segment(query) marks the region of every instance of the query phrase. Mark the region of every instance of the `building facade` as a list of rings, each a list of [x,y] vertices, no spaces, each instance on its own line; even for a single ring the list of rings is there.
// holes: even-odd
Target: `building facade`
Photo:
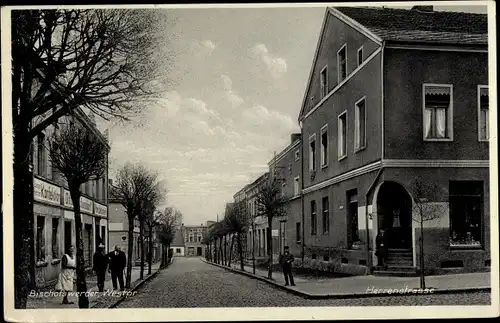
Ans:
[[[42,287],[56,283],[60,269],[62,257],[69,247],[76,245],[76,229],[73,205],[66,180],[58,170],[52,167],[49,156],[48,145],[50,138],[62,126],[78,122],[89,128],[98,140],[109,149],[107,138],[99,132],[93,119],[85,114],[82,110],[77,109],[73,115],[63,117],[56,123],[47,128],[33,140],[31,159],[33,178],[34,203],[35,271],[35,283],[37,287]],[[89,269],[92,265],[92,257],[97,245],[101,243],[108,244],[108,192],[107,187],[108,171],[107,168],[103,178],[92,180],[82,185],[81,190],[80,207],[83,233],[85,266]]]
[[[380,228],[389,234],[389,271],[416,272],[421,255],[418,246],[420,236],[418,207],[425,208],[424,237],[424,261],[429,272],[444,272],[449,268],[470,271],[488,269],[490,260],[488,128],[488,64],[486,15],[432,11],[432,7],[408,9],[361,8],[327,8],[299,118],[302,130],[303,180],[304,247],[305,258],[340,262],[342,266],[358,273],[367,273],[377,265],[375,254],[375,238]]]
[[[184,255],[190,257],[198,257],[205,256],[206,252],[206,244],[203,243],[204,237],[207,233],[207,227],[204,223],[199,226],[182,226],[180,230],[182,232],[184,239],[185,251]]]

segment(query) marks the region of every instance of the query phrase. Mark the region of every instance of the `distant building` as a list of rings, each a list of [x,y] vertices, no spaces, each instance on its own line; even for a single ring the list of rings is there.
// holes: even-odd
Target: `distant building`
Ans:
[[[183,228],[184,224],[182,224],[180,228],[176,231],[174,238],[171,244],[170,249],[172,250],[174,258],[175,257],[181,257],[185,256],[185,247],[184,236],[182,228]]]
[[[185,252],[185,256],[205,256],[206,245],[203,243],[204,237],[207,232],[207,226],[203,224],[199,226],[182,226],[180,231],[182,232],[184,238]]]

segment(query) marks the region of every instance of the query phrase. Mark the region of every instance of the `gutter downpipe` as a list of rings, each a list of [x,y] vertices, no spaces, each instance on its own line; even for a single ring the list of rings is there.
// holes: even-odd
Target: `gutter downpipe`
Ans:
[[[304,197],[303,193],[304,187],[304,168],[303,170],[304,164],[304,151],[303,153],[304,147],[303,146],[304,138],[303,121],[300,121],[301,135],[301,140],[300,144],[301,148],[301,153],[300,157],[301,161],[301,169],[300,173],[301,179],[300,177],[301,183],[301,191],[300,191],[302,218],[301,216],[302,228],[302,255],[301,259],[302,267],[304,267],[305,249],[305,222]]]

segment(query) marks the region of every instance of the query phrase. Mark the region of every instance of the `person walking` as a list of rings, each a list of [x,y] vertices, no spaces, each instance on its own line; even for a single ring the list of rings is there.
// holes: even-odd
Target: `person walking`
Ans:
[[[387,246],[388,241],[387,236],[384,229],[380,229],[378,234],[376,238],[376,251],[375,255],[377,256],[378,260],[378,266],[386,268],[387,266],[386,261],[388,250],[388,244]]]
[[[97,277],[97,283],[99,292],[103,292],[104,290],[104,284],[105,280],[106,270],[108,266],[108,258],[105,253],[104,250],[105,250],[105,246],[101,243],[98,247],[98,249],[94,255],[93,258],[93,269]]]
[[[65,292],[62,302],[62,304],[73,304],[75,303],[68,300],[68,294],[74,290],[74,281],[76,274],[76,258],[74,255],[74,247],[70,246],[67,251],[64,255],[62,259],[61,268],[55,288],[58,292],[59,291]]]
[[[124,288],[124,282],[123,271],[126,266],[126,258],[125,254],[117,244],[115,250],[108,254],[109,264],[109,270],[111,274],[112,279],[113,289],[116,290],[117,288],[117,279],[119,284],[121,292]]]
[[[280,257],[279,263],[281,264],[283,272],[285,279],[285,286],[288,286],[290,281],[291,286],[295,286],[295,285],[292,273],[292,265],[294,261],[294,256],[289,252],[289,248],[290,247],[286,246],[284,248],[284,252]]]

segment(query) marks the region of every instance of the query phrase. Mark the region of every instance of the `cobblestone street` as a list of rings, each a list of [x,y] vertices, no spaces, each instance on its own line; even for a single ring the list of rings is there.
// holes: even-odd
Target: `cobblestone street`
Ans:
[[[146,308],[150,307],[163,308],[210,307],[268,307],[329,306],[351,306],[436,305],[490,305],[490,292],[482,292],[457,294],[406,296],[372,297],[353,299],[341,299],[309,300],[277,289],[264,282],[227,271],[223,269],[204,263],[200,258],[177,258],[169,268],[159,273],[158,276],[140,288],[136,296],[126,299],[117,308]]]

